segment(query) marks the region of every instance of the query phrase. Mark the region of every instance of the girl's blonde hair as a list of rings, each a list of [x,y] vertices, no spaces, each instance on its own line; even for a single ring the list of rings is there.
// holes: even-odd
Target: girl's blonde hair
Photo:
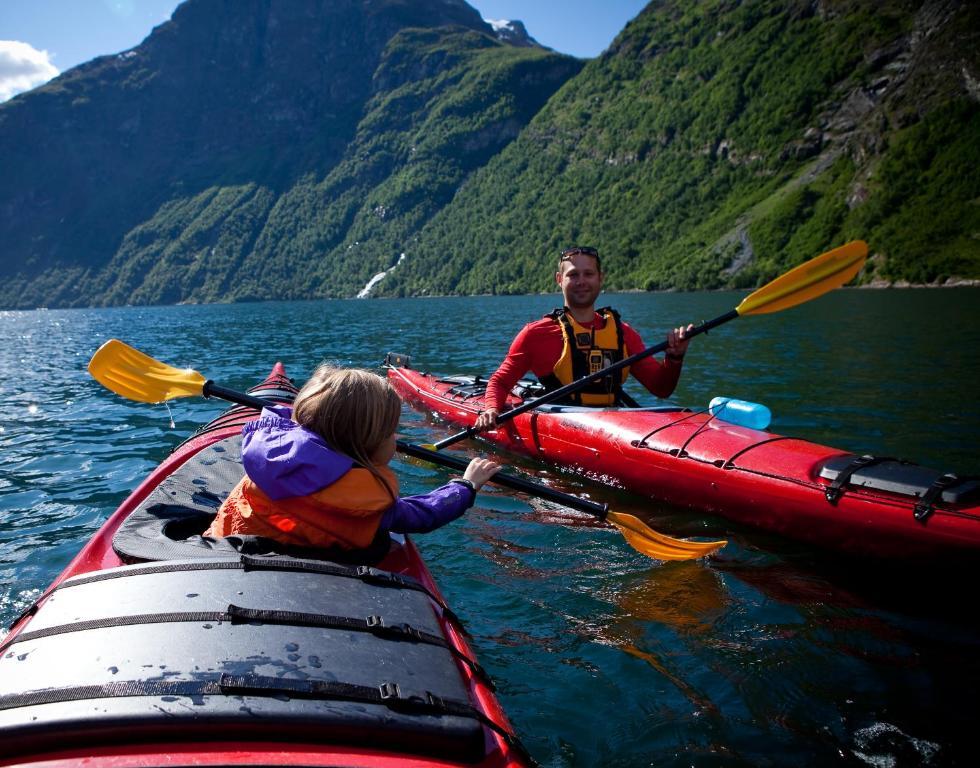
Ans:
[[[299,424],[323,437],[332,448],[349,456],[374,475],[382,483],[394,500],[395,492],[373,464],[372,457],[381,446],[397,429],[401,413],[401,400],[388,381],[364,369],[342,368],[321,364],[298,393],[293,406],[293,419]]]

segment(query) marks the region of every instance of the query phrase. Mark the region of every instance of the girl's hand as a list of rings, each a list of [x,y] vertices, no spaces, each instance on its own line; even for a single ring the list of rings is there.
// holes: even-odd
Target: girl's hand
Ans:
[[[488,459],[480,458],[473,458],[469,464],[462,477],[473,484],[475,490],[479,491],[483,484],[500,469],[500,465],[497,463]]]

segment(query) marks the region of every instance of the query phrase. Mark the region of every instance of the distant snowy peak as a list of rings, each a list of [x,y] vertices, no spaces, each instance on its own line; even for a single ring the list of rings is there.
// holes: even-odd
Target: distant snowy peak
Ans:
[[[519,47],[543,47],[532,37],[528,33],[523,23],[518,20],[500,20],[484,19],[485,22],[491,26],[498,39],[509,44]]]

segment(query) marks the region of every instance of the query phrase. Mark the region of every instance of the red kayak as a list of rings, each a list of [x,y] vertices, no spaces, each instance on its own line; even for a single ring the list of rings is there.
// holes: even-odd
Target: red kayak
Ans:
[[[183,443],[133,492],[37,602],[14,622],[0,649],[0,766],[93,767],[260,765],[517,768],[531,764],[494,696],[492,683],[465,642],[459,620],[447,606],[412,541],[399,534],[369,562],[339,556],[326,561],[313,550],[288,550],[261,536],[201,537],[222,500],[241,477],[240,426],[258,415],[254,409],[235,406]],[[289,403],[297,391],[278,364],[254,395]]]
[[[859,456],[804,440],[726,422],[711,413],[670,406],[637,408],[590,408],[547,404],[517,416],[482,436],[500,446],[670,504],[722,516],[751,526],[851,554],[890,557],[976,553],[980,548],[980,482],[885,457]],[[487,379],[469,376],[439,377],[411,369],[405,356],[391,354],[387,359],[388,377],[406,401],[464,427],[472,426],[482,407]],[[520,382],[506,407],[515,407],[534,394],[535,382]]]

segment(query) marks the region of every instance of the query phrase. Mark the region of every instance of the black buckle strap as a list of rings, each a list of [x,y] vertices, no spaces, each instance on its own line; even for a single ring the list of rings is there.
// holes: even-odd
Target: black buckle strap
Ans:
[[[19,707],[96,698],[219,695],[295,696],[301,698],[346,700],[365,703],[383,704],[395,710],[412,713],[449,714],[482,720],[486,716],[464,701],[446,700],[434,695],[404,697],[398,683],[386,682],[376,687],[333,681],[286,678],[222,673],[218,678],[194,680],[132,680],[93,685],[53,688],[4,696],[0,696],[0,711]]]
[[[365,620],[365,624],[369,632],[377,637],[401,640],[401,639],[438,645],[448,647],[443,639],[424,632],[406,623],[392,624],[386,624],[382,616],[372,615]]]
[[[445,618],[465,633],[465,629],[458,615],[441,599],[423,584],[408,576],[396,574],[366,565],[346,566],[324,561],[315,561],[275,557],[259,557],[241,554],[238,559],[204,560],[177,564],[169,563],[153,563],[127,569],[113,569],[75,577],[59,585],[56,590],[133,575],[181,572],[205,570],[281,571],[310,573],[357,579],[369,585],[418,591],[429,597],[439,608]]]
[[[940,500],[941,496],[944,491],[960,482],[961,478],[952,473],[947,473],[938,477],[927,490],[915,505],[913,511],[913,518],[924,525],[934,511],[936,502]]]
[[[204,611],[143,614],[109,617],[53,626],[32,632],[19,633],[10,644],[76,632],[117,627],[167,623],[227,622],[231,624],[260,623],[266,624],[298,626],[368,632],[383,639],[404,640],[449,648],[448,642],[441,636],[426,632],[407,624],[386,625],[382,617],[372,615],[366,619],[350,617],[288,611],[246,608],[230,604],[225,611]]]
[[[230,620],[232,624],[252,621],[333,629],[343,629],[360,632],[367,632],[378,638],[387,640],[416,642],[443,648],[463,664],[492,691],[496,691],[496,686],[489,674],[477,661],[451,645],[444,637],[423,631],[407,623],[388,624],[380,615],[371,615],[364,619],[349,617],[274,610],[252,609],[229,605],[226,614],[214,614],[214,621]]]
[[[890,457],[878,457],[870,454],[866,454],[854,458],[848,465],[841,470],[825,490],[825,497],[832,506],[836,506],[844,491],[844,487],[849,481],[853,474],[862,469],[886,461],[895,461]]]
[[[225,611],[174,612],[153,614],[142,614],[95,619],[48,627],[37,631],[20,633],[10,641],[10,645],[68,633],[117,627],[176,622],[227,622],[233,625],[253,622],[280,625],[301,626],[369,633],[383,640],[416,642],[443,648],[463,664],[491,691],[497,690],[495,684],[487,671],[475,660],[453,646],[442,636],[423,631],[406,623],[386,624],[383,617],[376,615],[360,618],[289,611],[248,608],[230,604]]]
[[[324,700],[339,700],[381,705],[400,713],[412,715],[458,716],[475,719],[498,735],[512,748],[519,752],[532,765],[536,765],[517,736],[466,701],[447,699],[427,691],[422,695],[404,696],[398,683],[386,681],[376,687],[333,681],[301,679],[223,673],[218,678],[190,680],[117,681],[103,684],[54,688],[0,696],[0,711],[23,707],[95,699],[126,697],[194,696],[211,695],[215,696],[246,695],[271,697],[284,696]]]

